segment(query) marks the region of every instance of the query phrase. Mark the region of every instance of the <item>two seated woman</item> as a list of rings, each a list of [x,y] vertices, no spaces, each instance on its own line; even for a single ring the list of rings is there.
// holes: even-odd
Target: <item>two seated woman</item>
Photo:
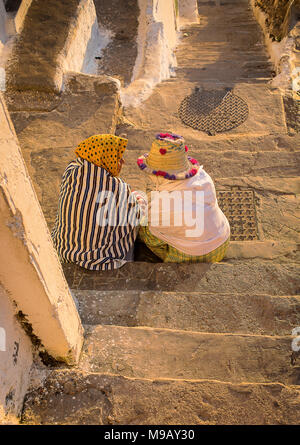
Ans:
[[[152,185],[147,195],[134,191],[119,177],[123,163],[123,156],[128,142],[126,138],[105,134],[92,136],[79,144],[75,151],[77,158],[67,166],[62,180],[57,218],[52,234],[53,241],[62,262],[72,262],[91,270],[107,270],[119,268],[127,262],[133,260],[134,244],[137,237],[163,262],[217,262],[222,260],[229,244],[230,230],[228,221],[218,205],[213,181],[196,160],[189,157],[183,137],[170,133],[159,133],[153,142],[149,153],[139,158],[137,163],[143,174],[147,174]]]

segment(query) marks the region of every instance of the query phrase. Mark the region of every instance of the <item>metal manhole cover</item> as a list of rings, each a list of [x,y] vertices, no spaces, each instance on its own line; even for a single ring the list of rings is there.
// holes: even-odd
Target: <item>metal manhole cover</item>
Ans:
[[[247,119],[249,111],[248,107],[245,101],[233,93],[230,89],[220,90],[201,90],[195,87],[195,91],[191,95],[186,97],[182,102],[179,109],[179,117],[185,124],[197,130],[203,131],[211,135],[222,132],[228,131],[242,124]]]
[[[226,190],[224,191],[217,191],[218,202],[221,209],[226,216],[230,224],[231,230],[231,241],[245,241],[258,239],[258,233],[254,194],[252,190]]]

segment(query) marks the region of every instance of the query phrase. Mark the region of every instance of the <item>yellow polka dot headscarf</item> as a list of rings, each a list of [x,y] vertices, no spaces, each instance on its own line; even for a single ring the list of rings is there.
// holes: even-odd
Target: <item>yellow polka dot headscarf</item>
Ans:
[[[114,176],[119,174],[120,167],[119,163],[125,151],[128,141],[128,139],[109,134],[101,134],[97,135],[94,135],[83,141],[78,145],[75,151],[76,155],[100,167],[104,168]]]

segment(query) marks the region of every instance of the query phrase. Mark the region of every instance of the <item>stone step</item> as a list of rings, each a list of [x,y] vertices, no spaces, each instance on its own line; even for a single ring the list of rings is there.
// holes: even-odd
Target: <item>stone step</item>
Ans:
[[[225,259],[252,259],[256,258],[272,260],[277,259],[289,261],[292,256],[296,258],[299,252],[299,245],[295,242],[290,242],[285,240],[281,242],[272,240],[266,240],[264,241],[231,241],[227,251],[225,255]]]
[[[220,293],[212,294],[201,292],[183,292],[131,291],[117,290],[113,291],[71,290],[77,304],[82,322],[86,325],[98,325],[141,326],[200,332],[221,333],[250,334],[276,335],[286,336],[291,335],[292,329],[300,325],[300,297],[259,295],[251,295],[247,292],[237,295]]]
[[[67,370],[58,370],[51,373],[46,380],[44,385],[27,395],[22,417],[22,424],[101,425],[198,425],[205,424],[214,425],[299,424],[300,390],[295,386],[286,386],[279,383],[266,384],[258,383],[233,384],[211,380],[193,381],[159,379],[155,380],[137,379]]]
[[[157,86],[153,93],[141,108],[126,108],[126,117],[136,127],[150,132],[159,129],[159,131],[172,131],[178,134],[193,134],[195,138],[203,139],[204,132],[192,129],[184,124],[179,117],[178,112],[182,100],[191,94],[196,86],[202,86],[202,80],[206,82],[203,86],[206,89],[215,89],[213,78],[233,88],[233,93],[242,99],[247,103],[249,111],[247,119],[240,125],[224,134],[230,138],[237,135],[244,136],[272,135],[287,134],[287,129],[285,119],[282,97],[280,91],[272,89],[269,84],[257,83],[251,83],[250,77],[245,83],[236,81],[245,74],[239,69],[232,72],[230,65],[225,69],[218,70],[213,64],[209,64],[206,71],[199,69],[188,70],[188,61],[187,63],[184,77],[178,75],[173,83],[162,83]],[[142,138],[137,148],[143,149],[145,142]],[[272,112],[276,109],[277,113]],[[176,95],[173,94],[176,89]]]
[[[222,151],[214,150],[203,150],[200,141],[198,147],[194,148],[194,144],[189,150],[190,156],[197,158],[207,172],[214,178],[221,178],[242,176],[255,176],[280,177],[294,177],[299,176],[300,155],[300,151],[296,152],[286,152],[282,151],[272,152],[267,151],[257,152],[250,152],[235,150]],[[149,151],[149,147],[141,148],[128,150],[125,159],[127,164],[122,172],[123,177],[128,173],[132,173],[134,169],[141,174],[136,165],[137,158],[144,152]]]
[[[204,170],[212,177],[216,188],[222,190],[223,184],[228,184],[225,188],[232,187],[251,188],[257,192],[262,199],[267,198],[266,204],[268,208],[280,205],[276,200],[279,195],[294,195],[294,200],[298,199],[300,189],[299,174],[295,173],[298,169],[296,158],[298,158],[300,152],[296,153],[279,151],[274,151],[272,157],[275,163],[277,163],[276,157],[279,159],[285,160],[284,164],[271,165],[270,152],[257,152],[237,151],[231,150],[223,154],[210,150],[211,144],[206,141],[201,141],[196,146],[193,141],[189,144],[191,156],[197,159],[199,163],[203,165]],[[122,170],[122,178],[135,190],[144,190],[153,187],[147,175],[140,171],[136,163],[138,157],[150,149],[148,147],[143,150],[138,150],[130,149],[124,154],[125,164]],[[280,231],[264,237],[277,239]],[[291,176],[290,177],[283,166],[289,164]],[[231,144],[234,146],[238,145],[239,141],[232,141],[227,145]],[[222,141],[216,141],[216,147],[221,145]],[[297,204],[294,204],[294,212],[296,212]],[[284,217],[285,212],[284,210],[280,217]],[[249,144],[249,149],[254,146]],[[296,224],[295,228],[299,225],[295,220]],[[288,193],[285,191],[289,189]]]
[[[249,176],[247,177],[243,177],[221,178],[216,179],[215,184],[216,188],[220,190],[229,189],[233,187],[244,188],[252,189],[258,194],[266,196],[270,199],[272,195],[278,199],[281,196],[295,196],[300,194],[300,177],[284,178],[277,178],[258,176]]]
[[[300,294],[300,284],[299,263],[280,263],[258,260],[243,260],[230,263],[226,262],[211,264],[200,263],[196,264],[158,263],[134,262],[125,264],[122,268],[110,271],[90,271],[73,264],[63,264],[63,269],[70,288],[84,290],[156,290],[178,292],[199,292],[216,294],[220,292],[228,294],[242,294],[246,292],[252,295],[260,294],[290,296]]]
[[[194,44],[194,50],[187,55],[184,54],[184,49],[179,50],[176,52],[177,56],[185,56],[191,67],[206,67],[205,71],[210,68],[208,65],[214,61],[216,56],[218,55],[218,65],[223,65],[228,69],[230,65],[234,69],[241,68],[245,71],[248,70],[259,69],[267,74],[268,72],[273,70],[274,65],[265,54],[262,53],[253,58],[253,53],[250,58],[245,58],[244,52],[242,57],[241,53],[234,52],[234,57],[232,57],[232,51],[228,50],[219,55],[218,53],[217,48],[209,46],[206,48],[200,41],[198,49]],[[179,72],[183,69],[187,69],[189,68],[184,66],[182,67],[177,67],[177,72]]]
[[[271,68],[268,72],[262,71],[256,71],[252,72],[250,71],[243,73],[243,77],[242,75],[238,80],[238,82],[259,83],[267,83],[271,81],[269,80],[272,80],[272,72]]]
[[[272,80],[272,76],[271,73],[265,73],[252,75],[248,76],[245,72],[243,76],[236,77],[234,82],[227,79],[214,79],[208,75],[206,79],[203,75],[203,77],[197,77],[198,80],[195,79],[195,83],[197,81],[198,85],[201,85],[203,88],[211,90],[212,89],[222,89],[228,87],[232,88],[235,82],[237,84],[239,83],[251,85],[264,85]],[[187,71],[183,70],[177,74],[178,80],[186,78]],[[200,68],[201,71],[204,68]]]
[[[243,67],[246,68],[252,68],[250,69],[257,68],[267,69],[271,68],[272,69],[274,65],[273,64],[270,60],[264,58],[260,60],[256,59],[252,60],[250,60],[243,62]]]
[[[211,379],[222,381],[238,383],[247,382],[279,382],[289,384],[300,384],[299,367],[291,367],[291,347],[292,337],[276,337],[256,335],[220,334],[140,327],[133,327],[107,326],[88,326],[86,330],[86,338],[79,366],[83,371],[120,375],[128,377],[154,379],[163,378],[170,379]]]
[[[183,128],[182,133],[189,148],[195,152],[204,153],[207,151],[215,151],[219,153],[221,151],[234,151],[259,152],[263,151],[276,153],[280,151],[295,152],[300,143],[300,135],[291,136],[283,134],[251,134],[239,134],[219,133],[213,136],[210,136],[203,132],[196,132],[191,134],[190,129]],[[127,133],[128,141],[127,149],[124,156],[126,157],[128,152],[132,150],[143,153],[149,150],[154,139],[157,133],[167,130],[172,130],[167,128],[165,129],[153,127],[148,130],[136,127],[133,123],[125,119],[123,123],[118,126],[116,134]]]
[[[221,425],[299,424],[300,390],[295,386],[286,386],[279,383],[266,384],[258,383],[248,383],[236,384],[206,380],[198,381],[168,380],[160,379],[156,380],[136,379],[70,370],[60,370],[51,372],[43,386],[28,394],[23,411],[22,424],[101,425],[199,425],[204,424]]]
[[[217,45],[211,44],[205,44],[199,40],[199,43],[193,43],[193,50],[186,54],[186,48],[181,48],[176,51],[176,55],[182,57],[184,56],[187,61],[192,65],[201,67],[202,66],[206,67],[209,63],[214,61],[216,56],[219,56],[218,63],[232,65],[233,68],[241,67],[251,69],[254,67],[261,66],[264,71],[274,67],[274,65],[270,60],[267,54],[261,51],[257,52],[249,51],[246,52],[247,55],[252,57],[245,57],[245,51],[240,48],[232,53],[232,49],[226,49],[221,53],[219,54],[219,49]],[[177,66],[177,71],[189,67],[185,66]]]
[[[226,69],[229,70],[232,64],[228,62],[218,62],[219,67],[217,73],[210,67],[198,61],[195,63],[191,62],[191,68],[182,68],[176,70],[176,76],[178,81],[183,80],[187,77],[191,69],[195,71],[192,78],[195,83],[209,89],[217,89],[218,87],[234,86],[234,84],[252,83],[253,84],[261,83],[267,84],[273,77],[273,67],[268,67],[267,69],[253,68],[249,68],[243,67],[241,61],[240,63],[236,62],[236,66],[240,68],[238,72],[234,76],[230,77],[228,72],[224,77],[214,77],[219,73]],[[208,64],[213,62],[208,60]]]

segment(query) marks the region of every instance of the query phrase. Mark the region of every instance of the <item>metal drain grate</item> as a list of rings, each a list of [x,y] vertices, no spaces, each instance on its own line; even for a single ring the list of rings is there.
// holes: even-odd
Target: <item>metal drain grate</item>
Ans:
[[[242,124],[247,119],[249,111],[246,102],[238,96],[235,95],[230,89],[220,90],[201,90],[195,87],[195,91],[191,95],[186,97],[182,102],[179,109],[179,117],[185,124],[195,129],[206,132],[210,135],[222,132],[228,131]]]
[[[230,224],[231,230],[231,241],[245,241],[258,239],[258,234],[256,213],[254,197],[254,194],[252,190],[227,190],[223,191],[217,191],[218,202],[221,209],[226,216]]]

